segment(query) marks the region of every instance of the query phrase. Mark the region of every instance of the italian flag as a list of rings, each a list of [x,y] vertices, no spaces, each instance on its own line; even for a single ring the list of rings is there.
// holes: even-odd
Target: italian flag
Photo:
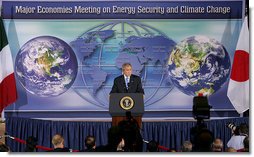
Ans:
[[[248,23],[248,19],[249,18],[245,17],[241,30],[236,48],[236,50],[234,56],[233,67],[232,65],[231,75],[228,88],[227,95],[237,112],[240,114],[248,110],[250,101],[249,100],[249,34]]]
[[[17,94],[15,80],[13,65],[13,63],[10,48],[8,44],[8,42],[2,18],[0,16],[0,112],[7,106],[15,102],[17,98]]]

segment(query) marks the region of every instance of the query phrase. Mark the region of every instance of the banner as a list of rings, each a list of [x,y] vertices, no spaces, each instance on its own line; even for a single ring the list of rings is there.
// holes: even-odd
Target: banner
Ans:
[[[130,62],[133,67],[133,73],[141,77],[145,93],[145,111],[154,111],[192,111],[193,96],[201,93],[208,96],[210,104],[214,110],[227,111],[235,111],[227,96],[228,85],[234,52],[244,16],[245,1],[136,1],[132,2],[128,1],[60,2],[49,1],[35,2],[3,1],[3,10],[2,14],[7,32],[13,32],[8,34],[9,43],[17,41],[17,45],[10,46],[15,60],[15,70],[19,99],[16,103],[8,107],[7,111],[34,112],[60,111],[87,112],[92,111],[98,114],[102,111],[108,111],[109,95],[115,77],[121,75],[121,65],[125,62]],[[160,112],[153,116],[160,117]],[[63,114],[62,117],[68,116]]]
[[[197,19],[225,19],[229,18],[234,19],[241,18],[242,14],[242,1],[105,1],[83,2],[28,2],[20,2],[17,1],[13,2],[2,3],[6,7],[3,11],[5,18],[26,19],[157,19],[190,19],[188,18]]]

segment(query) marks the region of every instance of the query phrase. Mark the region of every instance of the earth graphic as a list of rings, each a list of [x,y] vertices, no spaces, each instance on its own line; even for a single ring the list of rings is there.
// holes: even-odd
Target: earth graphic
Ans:
[[[79,64],[80,80],[83,80],[79,84],[73,85],[73,89],[84,99],[92,104],[99,106],[106,109],[108,108],[108,96],[113,84],[114,78],[122,74],[121,69],[123,63],[128,62],[132,64],[133,74],[140,76],[142,80],[142,84],[145,91],[145,106],[148,106],[158,101],[167,95],[172,90],[173,85],[167,75],[167,65],[169,54],[176,44],[172,39],[157,29],[147,24],[134,21],[121,20],[109,22],[94,26],[87,30],[71,42],[70,44],[74,49],[77,56]],[[84,93],[90,93],[88,95]]]
[[[220,89],[227,80],[230,72],[230,59],[228,53],[223,45],[214,39],[209,38],[205,36],[191,36],[181,41],[173,50],[170,56],[168,63],[168,73],[173,83],[179,90],[188,95],[198,95],[200,92],[204,95],[210,95],[214,93]]]
[[[76,77],[77,73],[78,66],[76,57],[71,47],[67,43],[62,40],[55,37],[49,36],[40,36],[30,40],[22,46],[18,53],[16,57],[15,64],[15,70],[17,78],[21,84],[28,92],[37,96],[44,97],[57,96],[67,91],[72,85]]]

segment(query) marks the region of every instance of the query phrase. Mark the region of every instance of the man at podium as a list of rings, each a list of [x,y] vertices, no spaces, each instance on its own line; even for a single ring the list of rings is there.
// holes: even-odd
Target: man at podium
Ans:
[[[144,91],[142,87],[141,77],[132,74],[132,65],[129,63],[124,63],[122,66],[122,74],[114,79],[114,83],[112,89],[110,93],[110,105],[109,109],[112,116],[112,126],[118,126],[122,132],[125,143],[125,151],[136,152],[141,152],[143,143],[141,134],[139,129],[142,128],[142,117],[144,110],[144,104],[142,94],[144,97]],[[126,103],[131,102],[133,103]]]
[[[132,74],[132,65],[129,63],[124,63],[122,66],[122,72],[123,74],[119,76],[114,79],[114,83],[111,91],[110,94],[113,93],[143,93],[144,95],[144,89],[143,91],[141,79],[139,76],[135,75]]]

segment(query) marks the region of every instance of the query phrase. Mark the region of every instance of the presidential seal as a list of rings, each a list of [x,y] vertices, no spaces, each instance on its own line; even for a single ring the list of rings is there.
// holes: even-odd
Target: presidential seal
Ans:
[[[129,110],[133,108],[134,104],[134,102],[132,98],[128,96],[123,97],[120,101],[120,104],[121,108],[125,110]]]

